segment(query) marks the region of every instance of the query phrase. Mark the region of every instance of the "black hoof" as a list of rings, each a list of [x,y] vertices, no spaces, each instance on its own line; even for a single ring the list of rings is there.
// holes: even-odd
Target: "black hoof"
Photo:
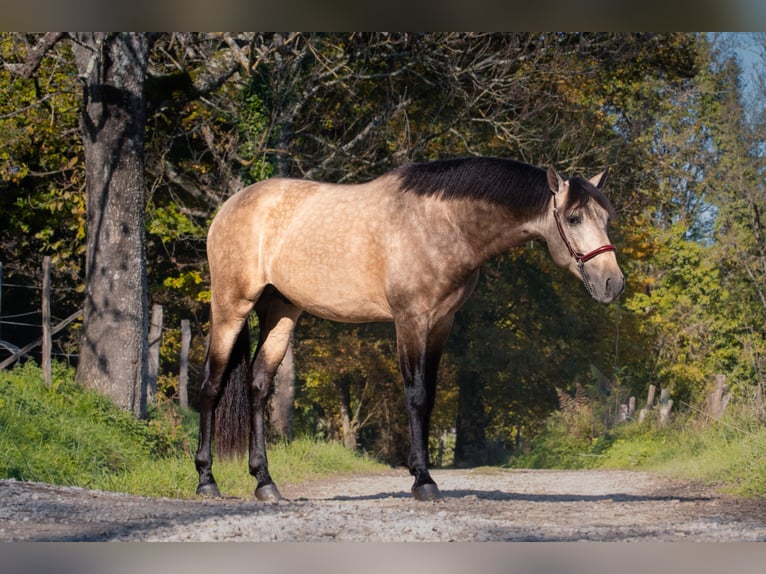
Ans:
[[[441,494],[436,484],[432,483],[425,483],[412,489],[413,494],[415,499],[421,501],[432,501],[441,499]]]
[[[276,502],[282,499],[282,497],[277,488],[275,484],[271,483],[256,488],[255,493],[254,493],[257,500],[261,501],[270,502]]]
[[[208,483],[206,484],[200,484],[196,491],[197,495],[208,498],[221,498],[221,494],[216,484],[214,483]]]

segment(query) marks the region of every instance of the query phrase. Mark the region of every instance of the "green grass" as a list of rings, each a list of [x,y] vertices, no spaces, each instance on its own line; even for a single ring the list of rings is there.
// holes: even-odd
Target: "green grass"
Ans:
[[[33,364],[28,363],[11,371],[0,371],[0,477],[117,491],[150,496],[193,497],[197,482],[193,461],[193,449],[196,445],[197,417],[195,413],[181,410],[171,405],[151,409],[149,421],[139,421],[117,408],[108,399],[74,384],[72,372],[59,365],[54,367],[54,383],[50,389],[44,385],[39,368]],[[289,444],[278,444],[269,449],[270,470],[276,482],[299,482],[328,475],[383,470],[385,466],[335,444],[302,437]],[[217,461],[214,470],[222,492],[227,495],[250,497],[256,482],[248,473],[246,459],[227,461]]]
[[[642,428],[638,425],[631,425],[623,429],[599,461],[599,466],[609,468],[637,468],[656,471],[678,478],[690,479],[717,486],[722,491],[732,494],[751,497],[766,497],[766,428],[746,412],[732,414],[721,422],[706,422],[691,418],[679,420],[667,429],[659,430]]]
[[[197,414],[168,405],[151,409],[149,421],[139,421],[113,406],[106,398],[75,385],[72,372],[57,364],[54,368],[54,384],[49,390],[43,383],[39,368],[29,363],[10,371],[0,371],[0,477],[125,492],[150,496],[193,497],[197,481],[192,454],[196,444]],[[652,422],[644,424],[630,423],[605,431],[592,440],[585,425],[553,415],[544,433],[534,441],[533,448],[510,463],[514,468],[620,468],[657,471],[675,477],[702,481],[719,487],[723,491],[741,496],[766,497],[766,426],[751,411],[731,409],[724,422],[705,422],[690,416],[678,415],[670,426],[661,430]],[[270,469],[277,484],[295,483],[332,475],[382,471],[387,467],[335,444],[302,437],[289,444],[279,443],[269,448]],[[228,496],[250,497],[256,483],[247,470],[247,460],[216,461],[214,469],[221,491]]]
[[[520,468],[610,468],[654,471],[676,478],[699,481],[717,487],[721,492],[748,497],[766,497],[766,427],[755,414],[747,409],[736,410],[730,407],[731,412],[722,422],[706,421],[697,416],[678,414],[670,425],[660,430],[654,421],[641,424],[634,422],[616,427],[592,440],[588,437],[577,438],[568,433],[565,425],[553,418],[544,432],[535,440],[531,449],[513,460],[511,465]]]

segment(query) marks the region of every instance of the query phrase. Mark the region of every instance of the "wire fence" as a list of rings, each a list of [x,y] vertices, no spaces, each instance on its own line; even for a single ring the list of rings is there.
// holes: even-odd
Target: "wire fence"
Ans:
[[[43,261],[42,286],[3,282],[2,265],[0,261],[0,370],[10,366],[37,348],[41,347],[41,363],[46,382],[50,385],[50,366],[52,358],[64,359],[71,364],[79,358],[79,353],[68,352],[59,344],[55,351],[52,346],[54,337],[82,315],[82,310],[78,309],[64,319],[50,315],[51,288],[50,283],[50,260],[47,256]],[[159,351],[163,333],[167,330],[163,323],[163,311],[161,305],[153,305],[149,323],[147,397],[151,403],[156,392],[157,379],[159,372],[160,355]],[[26,289],[37,292],[40,307],[29,311],[3,313],[3,288]],[[191,336],[189,321],[184,319],[181,323],[181,349],[178,396],[181,406],[188,406],[187,392],[189,347]],[[40,329],[41,334],[39,338],[25,337],[25,346],[18,346],[12,342],[3,340],[3,326],[19,327]]]
[[[46,291],[45,282],[50,282],[49,263],[43,265],[43,285],[28,284],[3,281],[3,266],[0,262],[0,369],[12,365],[30,353],[36,351],[37,347],[43,346],[48,355],[48,360],[52,357],[72,363],[80,356],[77,352],[70,352],[61,345],[61,338],[57,339],[56,349],[52,349],[53,336],[63,331],[77,316],[70,315],[64,318],[45,313],[43,309],[50,309],[50,287]],[[15,311],[8,308],[7,297],[2,297],[9,289],[31,291],[29,300],[38,300],[37,308],[25,311]],[[18,328],[38,330],[39,338],[26,332],[19,332]],[[47,344],[46,338],[50,339],[51,346]]]

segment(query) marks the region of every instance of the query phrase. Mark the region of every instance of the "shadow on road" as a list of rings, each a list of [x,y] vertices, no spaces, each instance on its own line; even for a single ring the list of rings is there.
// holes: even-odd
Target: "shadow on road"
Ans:
[[[601,501],[622,502],[671,501],[688,502],[702,502],[712,500],[711,496],[688,496],[658,495],[640,495],[620,493],[611,493],[594,495],[582,494],[539,494],[504,492],[497,490],[488,491],[465,489],[442,491],[442,500],[474,498],[480,500],[503,501],[552,502],[597,502]],[[413,494],[403,491],[396,491],[362,495],[339,495],[324,500],[348,501],[378,500],[391,498],[404,499],[411,499]]]

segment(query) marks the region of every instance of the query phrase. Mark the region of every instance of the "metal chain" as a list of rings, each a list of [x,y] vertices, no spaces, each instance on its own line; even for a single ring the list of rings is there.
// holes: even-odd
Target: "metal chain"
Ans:
[[[594,296],[590,279],[585,269],[585,264],[581,261],[577,262],[578,268],[580,273],[582,281],[587,291],[592,298]]]

